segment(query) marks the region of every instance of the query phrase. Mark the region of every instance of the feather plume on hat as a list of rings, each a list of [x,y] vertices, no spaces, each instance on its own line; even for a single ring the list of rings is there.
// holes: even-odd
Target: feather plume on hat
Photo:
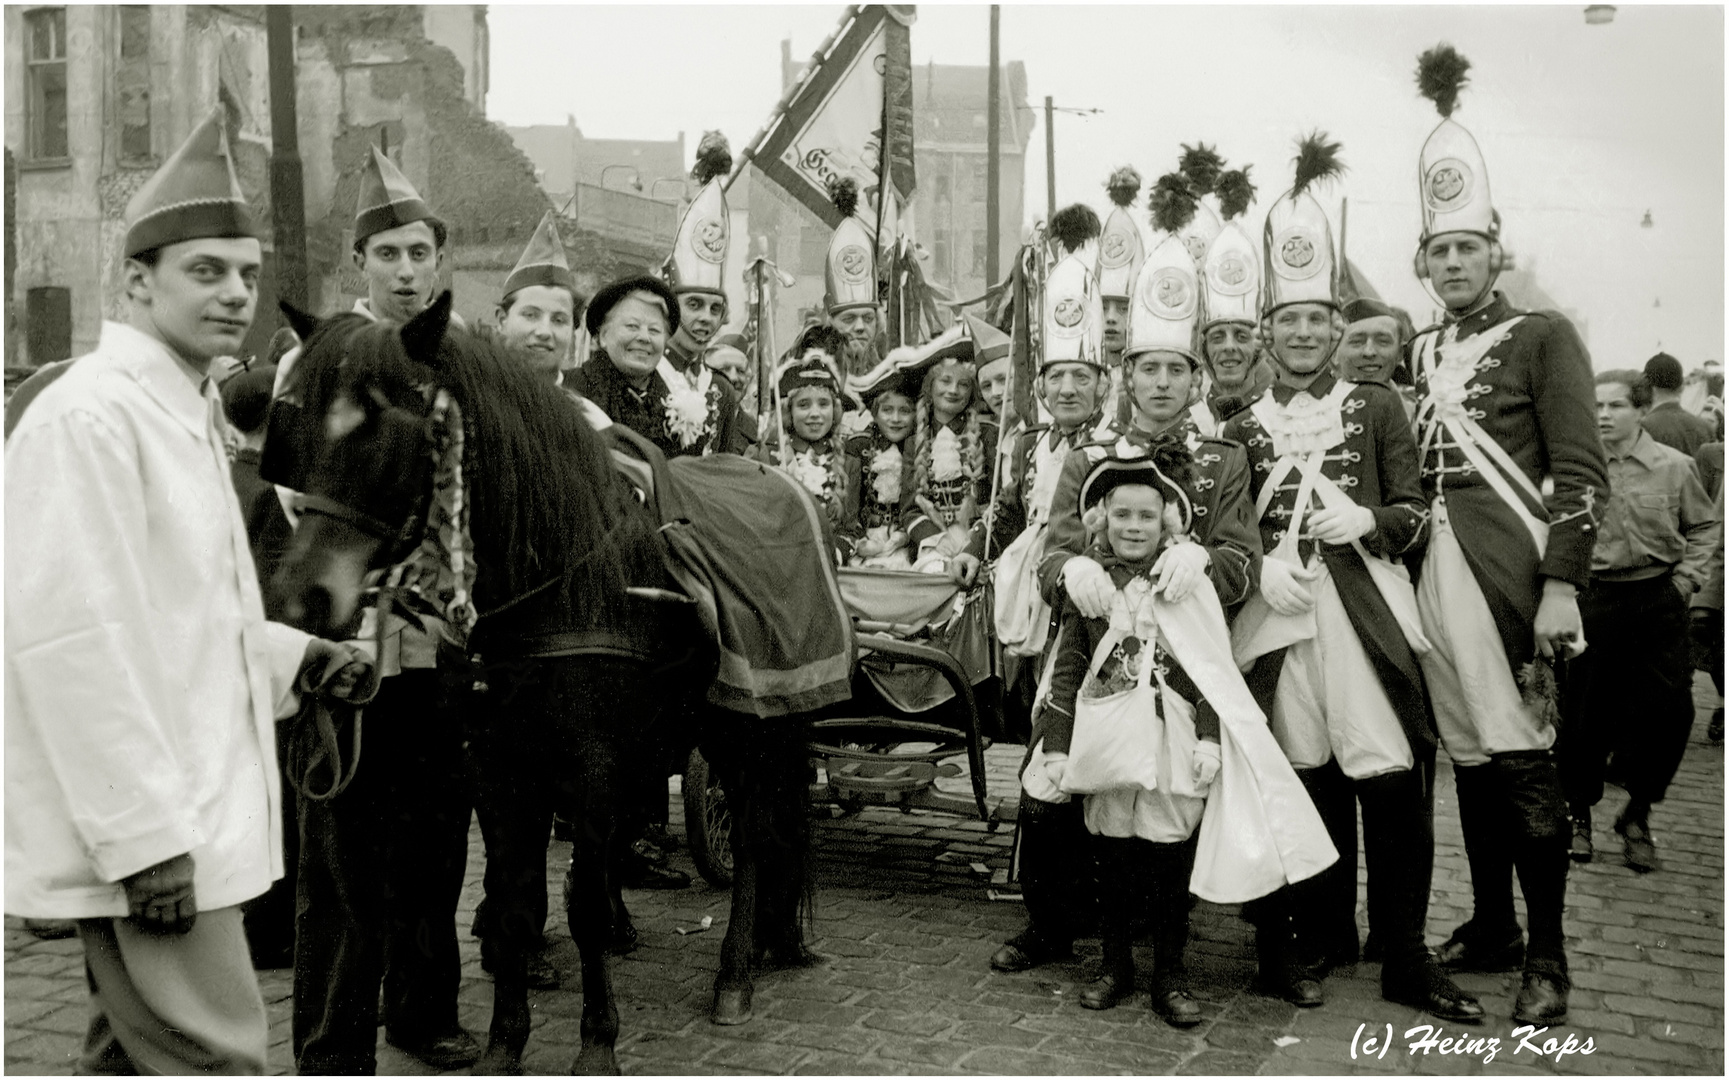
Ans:
[[[1255,199],[1256,189],[1249,176],[1252,166],[1246,165],[1238,169],[1230,170],[1219,175],[1213,191],[1219,197],[1221,214],[1224,220],[1228,221],[1241,216]]]
[[[1450,117],[1456,108],[1459,91],[1467,84],[1470,61],[1464,57],[1450,44],[1442,43],[1420,54],[1416,79],[1420,93],[1432,101],[1443,118]]]
[[[1102,225],[1097,213],[1083,203],[1075,203],[1060,210],[1052,217],[1049,227],[1050,234],[1065,251],[1074,252],[1088,241],[1098,238],[1102,231]]]
[[[1179,161],[1179,171],[1186,178],[1197,197],[1214,192],[1216,184],[1225,166],[1225,161],[1215,150],[1204,143],[1198,143],[1193,147],[1182,143],[1183,152]]]
[[[850,176],[836,176],[829,179],[827,189],[833,204],[843,217],[851,217],[856,210],[858,201],[858,182]]]
[[[1198,199],[1188,179],[1180,173],[1167,173],[1159,178],[1149,193],[1148,200],[1152,224],[1170,234],[1176,234],[1193,220],[1198,204]]]
[[[1336,142],[1328,142],[1327,134],[1317,130],[1300,140],[1295,160],[1294,183],[1289,196],[1295,198],[1317,182],[1334,179],[1347,169],[1338,156],[1343,144]]]
[[[706,184],[715,178],[727,176],[732,168],[733,160],[728,142],[724,134],[716,129],[704,133],[699,142],[691,175],[698,184]]]
[[[1114,171],[1107,180],[1106,185],[1107,194],[1113,204],[1120,207],[1126,207],[1130,205],[1139,192],[1143,182],[1140,173],[1131,166],[1123,166]]]

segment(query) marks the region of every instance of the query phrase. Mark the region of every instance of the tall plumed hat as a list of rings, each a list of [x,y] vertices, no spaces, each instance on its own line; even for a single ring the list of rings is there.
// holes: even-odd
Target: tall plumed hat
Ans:
[[[700,139],[691,176],[702,187],[679,223],[672,251],[664,266],[665,277],[676,293],[699,291],[724,295],[724,269],[730,242],[730,217],[723,184],[732,167],[732,156],[725,136],[720,131],[708,131]]]
[[[832,314],[846,309],[877,305],[878,297],[875,264],[875,243],[871,231],[857,216],[858,190],[856,181],[849,176],[830,181],[828,193],[843,219],[831,238],[825,266],[825,309]]]
[[[574,291],[574,282],[564,247],[557,232],[553,212],[549,210],[543,216],[517,263],[505,281],[501,295],[506,298],[524,287],[533,286],[562,287]]]
[[[1241,217],[1254,200],[1255,188],[1249,177],[1250,166],[1220,174],[1215,190],[1221,205],[1223,226],[1209,247],[1200,269],[1203,300],[1203,332],[1214,324],[1228,322],[1254,324],[1258,321],[1261,284],[1261,259],[1259,250],[1241,224]]]
[[[1457,106],[1458,94],[1467,81],[1470,63],[1451,46],[1443,43],[1421,54],[1416,78],[1421,94],[1433,101],[1442,118],[1423,146],[1419,161],[1420,202],[1423,218],[1422,244],[1437,234],[1458,231],[1477,233],[1492,240],[1498,239],[1500,220],[1492,205],[1486,163],[1472,134],[1450,117]]]
[[[1325,133],[1317,131],[1299,141],[1293,187],[1276,201],[1269,210],[1263,233],[1265,267],[1261,308],[1263,315],[1288,304],[1310,302],[1339,307],[1337,292],[1338,269],[1329,218],[1311,192],[1313,184],[1336,177],[1345,170],[1338,156],[1341,144],[1327,141]]]
[[[1054,364],[1079,362],[1105,369],[1102,351],[1103,305],[1094,278],[1090,251],[1070,250],[1050,271],[1045,284],[1041,370]]]
[[[1102,227],[1097,266],[1098,288],[1100,296],[1128,300],[1136,275],[1146,254],[1140,231],[1128,210],[1142,186],[1142,178],[1134,168],[1125,165],[1111,174],[1106,186],[1113,207]]]
[[[258,235],[231,161],[224,123],[224,111],[217,107],[132,198],[126,207],[125,257],[191,239],[253,237]]]
[[[361,176],[354,227],[355,244],[361,244],[372,235],[418,221],[426,221],[442,241],[445,224],[432,213],[423,199],[399,168],[377,147],[373,146]]]
[[[1223,226],[1218,213],[1195,187],[1186,175],[1179,171],[1163,175],[1155,183],[1148,196],[1151,224],[1160,232],[1178,239],[1189,252],[1192,261],[1199,263]]]
[[[1124,352],[1125,360],[1155,350],[1175,352],[1198,364],[1194,341],[1201,306],[1200,287],[1195,266],[1186,246],[1178,237],[1167,233],[1157,241],[1142,267],[1129,308],[1128,340]]]
[[[1089,246],[1100,237],[1102,227],[1099,217],[1092,208],[1083,203],[1074,203],[1055,212],[1048,225],[1049,237],[1055,244],[1058,257],[1070,254],[1083,253],[1089,265],[1093,260]]]

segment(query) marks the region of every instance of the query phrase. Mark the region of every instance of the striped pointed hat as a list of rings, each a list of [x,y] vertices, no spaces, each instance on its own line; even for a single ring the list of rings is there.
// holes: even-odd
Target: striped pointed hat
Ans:
[[[664,267],[665,276],[675,293],[698,291],[724,295],[725,261],[730,243],[730,217],[723,184],[731,168],[732,159],[725,136],[716,130],[704,134],[698,148],[692,176],[702,187],[680,221],[671,253]]]
[[[244,194],[239,186],[227,144],[223,110],[219,107],[207,117],[129,202],[126,212],[127,230],[123,249],[127,257],[182,241],[210,237],[258,237]]]
[[[444,223],[432,213],[423,199],[399,168],[378,147],[372,146],[370,159],[362,172],[354,228],[354,243],[361,244],[372,235],[418,221],[428,222],[442,243]]]
[[[553,212],[549,210],[545,213],[518,262],[504,283],[502,296],[507,297],[527,286],[543,286],[562,287],[574,291],[574,283],[563,245],[556,230]]]

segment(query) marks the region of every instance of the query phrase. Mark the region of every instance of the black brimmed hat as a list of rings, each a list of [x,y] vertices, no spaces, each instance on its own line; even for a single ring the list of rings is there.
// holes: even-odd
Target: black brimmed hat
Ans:
[[[643,291],[651,293],[661,299],[665,307],[668,320],[668,337],[676,332],[680,322],[678,301],[671,288],[660,278],[647,275],[639,275],[616,280],[601,288],[588,304],[585,319],[585,326],[591,336],[597,335],[608,313],[623,299],[634,292]]]

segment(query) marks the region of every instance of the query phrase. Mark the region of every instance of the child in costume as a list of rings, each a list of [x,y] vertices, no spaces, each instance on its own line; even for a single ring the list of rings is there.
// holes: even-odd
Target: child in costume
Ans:
[[[859,461],[861,484],[857,499],[859,539],[854,546],[852,564],[874,568],[908,570],[911,566],[906,547],[907,534],[900,526],[901,493],[910,447],[908,440],[915,428],[917,388],[902,371],[889,368],[874,376],[859,389],[871,419],[864,432],[848,440],[847,453]]]
[[[776,375],[781,417],[781,433],[774,446],[762,445],[757,457],[794,477],[822,506],[834,530],[840,562],[844,565],[852,555],[859,529],[860,462],[850,453],[837,432],[843,406],[836,364],[843,343],[839,332],[825,325],[815,325],[805,331]]]
[[[1151,917],[1155,964],[1152,1006],[1174,1026],[1192,1026],[1202,1019],[1199,1006],[1188,994],[1184,964],[1190,892],[1220,903],[1240,903],[1319,872],[1338,858],[1323,823],[1276,743],[1231,659],[1229,636],[1219,599],[1205,579],[1174,604],[1158,593],[1152,567],[1166,545],[1183,537],[1194,524],[1188,488],[1192,461],[1179,445],[1133,459],[1105,458],[1090,470],[1078,496],[1093,556],[1110,574],[1115,588],[1107,617],[1090,619],[1068,607],[1057,638],[1050,687],[1035,725],[1023,784],[1030,796],[1050,803],[1084,794],[1084,821],[1092,837],[1105,972],[1079,995],[1083,1007],[1108,1010],[1134,993],[1132,920],[1141,913]]]
[[[911,458],[901,494],[901,525],[908,536],[909,555],[916,570],[960,575],[966,585],[972,577],[960,569],[968,563],[974,573],[984,548],[984,510],[989,504],[998,429],[996,423],[975,406],[979,399],[972,359],[975,352],[972,338],[957,327],[922,348],[907,371],[923,376],[917,403]]]

